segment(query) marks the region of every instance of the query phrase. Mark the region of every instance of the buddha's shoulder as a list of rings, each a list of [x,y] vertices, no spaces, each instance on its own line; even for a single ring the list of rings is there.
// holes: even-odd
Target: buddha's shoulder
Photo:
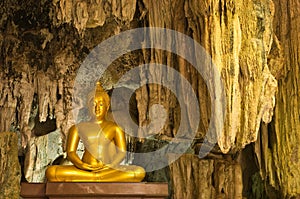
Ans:
[[[109,127],[110,128],[115,128],[113,129],[117,128],[120,128],[115,122],[111,121],[107,121],[105,126]]]

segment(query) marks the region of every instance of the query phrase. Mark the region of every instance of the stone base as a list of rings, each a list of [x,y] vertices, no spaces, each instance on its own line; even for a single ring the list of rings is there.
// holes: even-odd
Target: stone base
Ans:
[[[31,199],[47,199],[46,194],[46,183],[21,183],[21,191],[20,195],[22,198]]]
[[[65,183],[61,182],[59,183],[22,183],[20,196],[25,199],[63,199],[72,198],[89,199],[93,198],[106,199],[163,199],[168,197],[168,183],[71,183]]]

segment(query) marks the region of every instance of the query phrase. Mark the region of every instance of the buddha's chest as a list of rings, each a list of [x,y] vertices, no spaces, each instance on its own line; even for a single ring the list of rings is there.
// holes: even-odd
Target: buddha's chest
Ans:
[[[107,149],[112,142],[112,140],[109,136],[110,133],[108,128],[105,127],[105,126],[101,128],[101,126],[96,124],[87,124],[85,125],[79,125],[78,130],[79,136],[83,143],[85,147],[94,157],[98,157],[102,156],[103,152]]]

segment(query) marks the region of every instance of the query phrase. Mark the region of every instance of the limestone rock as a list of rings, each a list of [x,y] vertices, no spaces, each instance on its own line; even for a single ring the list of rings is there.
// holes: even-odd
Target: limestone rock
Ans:
[[[191,154],[185,154],[176,161],[170,165],[170,171],[171,181],[173,189],[173,198],[191,198],[195,199],[216,198],[242,198],[242,175],[241,167],[237,164],[233,162],[221,160],[205,159],[200,159],[196,156]]]
[[[259,139],[256,144],[256,153],[259,160],[262,178],[276,190],[280,190],[281,198],[292,198],[300,195],[300,161],[299,163],[300,154],[299,150],[300,136],[299,132],[300,126],[300,100],[299,96],[300,90],[300,66],[299,62],[300,52],[299,42],[300,32],[300,18],[298,17],[300,13],[300,3],[296,0],[292,0],[286,4],[279,0],[274,0],[275,11],[274,20],[274,34],[277,36],[275,45],[272,47],[273,51],[269,60],[270,64],[273,65],[272,73],[274,73],[278,79],[278,91],[276,94],[276,103],[273,121],[268,125],[263,123]],[[290,20],[290,24],[285,22]]]
[[[45,182],[45,172],[46,168],[54,162],[58,157],[63,156],[62,139],[61,132],[58,130],[43,136],[31,138],[28,144],[26,155],[25,157],[24,170],[25,177],[28,182]]]
[[[18,158],[18,137],[16,133],[12,132],[3,132],[1,133],[0,134],[0,174],[1,172],[0,179],[0,198],[2,199],[10,198],[15,199],[19,198],[20,185],[21,175],[21,170]]]
[[[54,10],[53,21],[58,25],[65,23],[72,23],[79,32],[83,32],[87,28],[94,28],[99,26],[103,26],[107,19],[113,17],[121,22],[128,22],[132,21],[135,13],[136,5],[136,0],[111,0],[107,1],[103,0],[91,0],[83,2],[75,0],[53,0]]]
[[[177,66],[182,76],[186,78],[196,91],[199,98],[199,108],[201,116],[197,138],[203,138],[207,131],[209,122],[213,122],[210,113],[216,113],[217,120],[224,121],[213,126],[214,131],[221,130],[211,137],[216,137],[218,144],[223,153],[240,150],[250,143],[256,141],[261,121],[270,122],[275,104],[275,94],[278,83],[270,71],[267,60],[273,40],[272,25],[273,13],[273,5],[271,1],[267,0],[259,2],[249,0],[245,2],[233,1],[221,1],[217,0],[207,1],[192,0],[188,1],[151,1],[143,1],[148,12],[145,16],[151,27],[160,27],[169,28],[191,36],[196,41],[200,43],[211,56],[215,66],[222,78],[226,95],[226,101],[211,101],[210,94],[214,100],[216,94],[207,92],[207,87],[212,86],[214,92],[223,89],[214,83],[215,75],[207,73],[203,78],[196,72],[190,64],[175,56],[159,50],[153,50],[149,52],[144,51],[144,59],[151,62]],[[139,121],[140,125],[148,122],[147,112],[154,103],[161,103],[167,110],[170,119],[173,123],[171,128],[167,120],[164,129],[166,135],[173,136],[177,133],[176,127],[180,124],[188,128],[193,121],[193,115],[187,115],[188,121],[181,121],[176,110],[176,98],[168,93],[170,92],[161,86],[151,85],[144,89],[140,89],[137,93],[137,101],[139,109]],[[141,78],[159,78],[161,74],[156,71],[150,71],[148,75],[141,72]],[[178,41],[174,41],[174,48],[185,48],[188,52],[190,48],[185,46]],[[210,103],[215,103],[215,110],[210,110]],[[221,107],[226,102],[226,110]],[[154,34],[152,41],[157,39]],[[163,9],[155,9],[160,6]],[[220,118],[225,114],[225,118]],[[168,38],[159,38],[163,40]]]

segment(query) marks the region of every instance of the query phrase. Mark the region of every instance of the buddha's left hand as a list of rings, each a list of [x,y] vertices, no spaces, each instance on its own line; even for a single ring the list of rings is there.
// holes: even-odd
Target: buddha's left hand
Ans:
[[[97,169],[91,171],[93,172],[99,172],[104,170],[113,168],[111,164],[105,164],[107,165],[103,165],[100,169],[100,167]]]

